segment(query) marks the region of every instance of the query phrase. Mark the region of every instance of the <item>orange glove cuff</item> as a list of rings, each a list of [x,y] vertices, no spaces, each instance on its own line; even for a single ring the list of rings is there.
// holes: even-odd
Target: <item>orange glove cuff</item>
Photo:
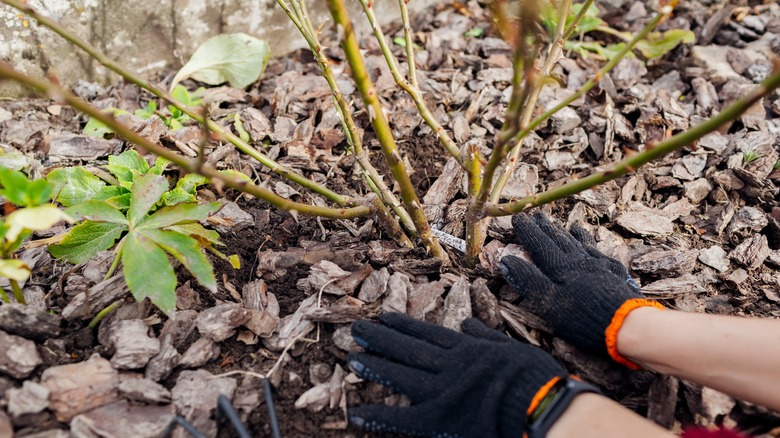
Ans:
[[[527,410],[526,415],[530,415],[537,407],[545,397],[549,391],[561,378],[560,376],[556,376],[543,385],[537,392],[534,396]]]
[[[641,366],[631,361],[624,357],[618,352],[617,345],[617,337],[625,319],[631,311],[641,307],[652,307],[665,310],[665,307],[656,301],[640,298],[635,298],[628,300],[621,305],[615,313],[610,324],[606,329],[605,334],[607,350],[611,358],[617,362],[633,370],[641,369]]]

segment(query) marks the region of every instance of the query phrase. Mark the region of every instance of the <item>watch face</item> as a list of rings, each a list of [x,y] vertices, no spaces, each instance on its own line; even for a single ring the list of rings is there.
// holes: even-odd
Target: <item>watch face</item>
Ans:
[[[562,391],[560,390],[566,385],[566,379],[561,379],[554,384],[552,388],[550,388],[544,398],[540,401],[538,405],[528,417],[528,422],[532,423],[538,420],[555,402]]]

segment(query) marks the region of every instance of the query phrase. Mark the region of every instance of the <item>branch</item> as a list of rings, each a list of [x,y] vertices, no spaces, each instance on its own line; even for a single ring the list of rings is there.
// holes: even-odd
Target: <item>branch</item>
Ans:
[[[718,129],[727,123],[736,119],[765,96],[780,86],[780,71],[776,70],[770,77],[744,97],[723,110],[717,115],[690,129],[655,145],[648,144],[645,150],[635,154],[615,164],[611,169],[599,172],[587,177],[544,192],[507,203],[486,205],[486,211],[489,216],[502,216],[518,213],[529,208],[545,204],[580,192],[600,184],[613,180],[633,171],[647,163],[693,143],[702,137]]]
[[[504,160],[508,151],[505,146],[520,128],[520,113],[524,103],[528,102],[536,85],[541,80],[535,65],[538,36],[535,30],[539,14],[537,1],[533,0],[523,4],[515,30],[514,42],[512,92],[502,128],[498,134],[482,176],[480,185],[470,200],[466,215],[466,249],[467,263],[475,263],[486,238],[489,220],[484,219],[484,207],[488,199],[496,171]],[[569,1],[561,1],[562,7]]]
[[[398,149],[394,139],[389,125],[373,84],[368,74],[362,57],[354,30],[343,0],[328,0],[327,4],[331,14],[339,28],[339,34],[342,40],[341,44],[352,71],[352,75],[367,109],[374,132],[381,145],[386,162],[392,173],[394,180],[398,183],[405,208],[410,215],[420,238],[428,250],[435,256],[446,260],[447,256],[437,240],[433,235]]]
[[[328,58],[317,36],[305,7],[305,2],[301,0],[290,0],[295,8],[291,10],[285,0],[277,0],[277,4],[282,8],[301,33],[307,42],[318,65],[331,90],[342,124],[343,130],[353,153],[362,170],[363,175],[370,189],[375,192],[382,202],[373,204],[378,208],[379,215],[387,221],[394,221],[394,217],[384,210],[388,204],[398,216],[406,229],[416,234],[415,227],[409,215],[384,181],[382,177],[370,162],[362,146],[362,142],[348,104],[345,99],[337,83]],[[411,241],[401,232],[398,240],[406,245],[411,246]],[[398,229],[397,225],[391,227],[392,231]]]
[[[399,86],[410,95],[424,121],[431,129],[450,155],[454,157],[468,173],[469,170],[464,158],[456,144],[429,110],[425,102],[417,81],[413,44],[406,0],[399,0],[405,35],[407,58],[410,79],[408,82],[400,73],[398,63],[389,46],[373,9],[373,0],[360,0],[361,4],[394,79]]]
[[[189,108],[166,91],[159,88],[135,74],[125,69],[87,42],[81,39],[63,27],[57,22],[42,15],[23,1],[19,0],[0,0],[3,3],[28,15],[72,44],[82,49],[94,59],[130,82],[148,91],[159,98],[168,102],[199,123],[208,125],[208,129],[217,135],[220,139],[233,144],[239,150],[254,158],[264,166],[283,177],[319,194],[339,205],[346,205],[350,202],[350,198],[335,192],[276,162],[215,122],[204,118],[195,110]]]
[[[554,107],[531,121],[526,127],[516,134],[513,140],[518,142],[525,137],[537,127],[556,113],[573,102],[580,97],[585,94],[598,84],[600,80],[632,50],[638,42],[642,40],[658,25],[672,14],[673,8],[668,5],[661,8],[660,12],[630,41],[608,62],[589,80],[577,91]]]
[[[268,190],[247,181],[220,173],[212,165],[204,164],[199,169],[197,159],[189,159],[151,142],[125,125],[119,122],[111,115],[101,111],[58,86],[48,82],[30,77],[15,70],[9,65],[0,61],[0,78],[9,79],[30,87],[48,96],[57,101],[66,103],[75,109],[100,121],[113,129],[117,135],[158,156],[165,158],[187,171],[197,173],[210,179],[224,183],[224,185],[249,194],[261,199],[278,208],[290,211],[297,211],[306,215],[345,219],[353,218],[371,214],[372,210],[366,206],[360,206],[349,208],[334,208],[314,206],[295,202],[285,199]]]
[[[564,36],[566,31],[564,26],[571,8],[571,0],[565,0],[560,3],[558,11],[558,21],[555,33],[546,58],[541,70],[534,75],[531,82],[531,75],[526,75],[527,80],[533,84],[530,94],[524,103],[523,112],[518,122],[511,129],[505,132],[508,138],[505,143],[500,143],[504,148],[520,130],[527,128],[536,109],[536,104],[546,79],[555,65],[560,61],[565,40]],[[520,151],[522,144],[522,138],[512,148],[497,181],[490,189],[490,202],[497,202],[505,186],[517,165]],[[578,15],[572,23],[572,28],[577,25],[584,15]]]

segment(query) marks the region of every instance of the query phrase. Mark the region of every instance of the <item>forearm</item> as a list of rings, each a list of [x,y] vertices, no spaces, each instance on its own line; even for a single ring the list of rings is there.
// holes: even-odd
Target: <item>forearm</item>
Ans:
[[[568,438],[572,437],[589,438],[624,438],[628,436],[635,438],[669,438],[675,436],[668,431],[611,400],[603,396],[590,393],[585,393],[577,396],[559,419],[555,423],[547,435],[548,438]]]
[[[754,319],[642,308],[635,310],[628,315],[618,335],[618,350],[620,354],[651,370],[684,378],[729,394],[735,397],[765,406],[771,409],[780,410],[780,320]]]

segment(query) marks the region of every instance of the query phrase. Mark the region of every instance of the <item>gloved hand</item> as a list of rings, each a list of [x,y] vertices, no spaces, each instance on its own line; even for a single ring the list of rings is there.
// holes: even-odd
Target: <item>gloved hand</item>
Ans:
[[[647,300],[621,263],[600,253],[594,246],[595,242],[587,231],[576,226],[568,233],[559,226],[551,224],[544,214],[539,212],[530,217],[522,214],[513,217],[512,222],[518,241],[530,255],[535,265],[513,256],[505,256],[500,263],[502,272],[511,286],[524,296],[521,304],[541,317],[553,328],[555,334],[580,348],[594,352],[607,353],[616,361],[633,369],[640,367],[620,355],[617,350],[617,334],[625,318],[631,310],[645,305],[664,309],[659,303]]]
[[[352,325],[352,336],[368,353],[350,353],[348,362],[351,369],[360,377],[383,384],[411,399],[411,407],[393,407],[382,405],[370,405],[348,409],[349,423],[372,430],[441,437],[522,437],[526,426],[526,417],[533,400],[536,405],[552,384],[568,374],[550,355],[540,349],[511,339],[472,318],[463,321],[461,333],[429,323],[418,321],[399,313],[390,313],[379,316],[380,324],[358,321]]]

